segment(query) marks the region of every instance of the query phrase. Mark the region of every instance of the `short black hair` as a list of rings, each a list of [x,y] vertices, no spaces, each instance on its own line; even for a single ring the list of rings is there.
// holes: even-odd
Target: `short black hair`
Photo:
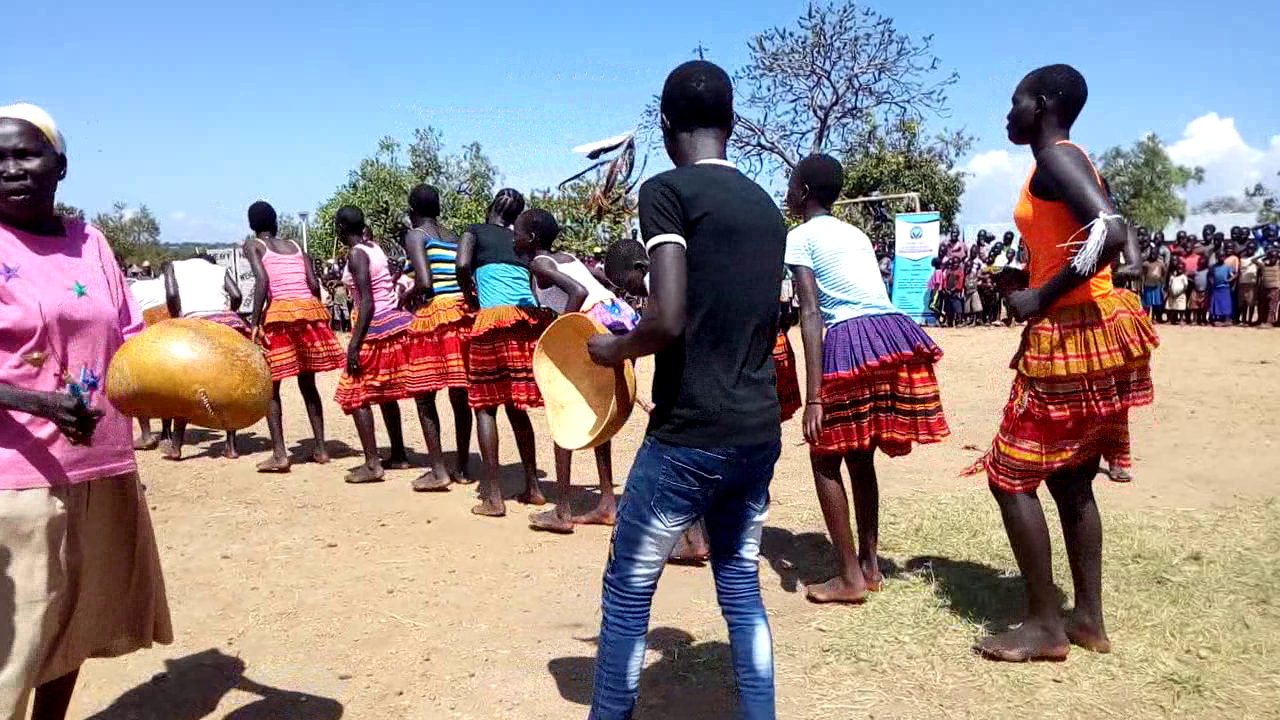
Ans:
[[[1031,91],[1053,102],[1056,106],[1064,123],[1069,127],[1073,124],[1086,104],[1088,96],[1087,84],[1082,74],[1072,66],[1065,64],[1053,64],[1036,69],[1029,73],[1023,81]]]
[[[827,154],[813,154],[803,159],[797,164],[793,174],[798,181],[809,188],[810,197],[823,206],[829,208],[838,200],[843,190],[844,176],[842,167],[839,161]]]
[[[525,208],[525,199],[519,191],[511,188],[504,188],[498,191],[489,206],[487,214],[492,215],[496,213],[505,225],[513,225]]]
[[[419,184],[410,191],[408,198],[409,207],[417,215],[428,218],[438,218],[440,211],[440,198],[438,188],[428,184]]]
[[[248,220],[251,230],[256,233],[265,232],[278,233],[278,220],[276,210],[266,201],[258,200],[248,207]]]
[[[560,232],[560,227],[554,216],[548,211],[538,208],[534,208],[525,211],[518,217],[516,224],[526,230],[535,237],[538,245],[543,250],[550,251]]]
[[[335,224],[338,232],[343,235],[362,233],[366,228],[365,217],[363,212],[360,208],[352,206],[343,206],[335,213]]]
[[[645,246],[637,240],[628,238],[616,241],[609,246],[606,251],[604,265],[605,274],[611,281],[630,270],[638,263],[648,263],[648,258]]]
[[[730,130],[734,123],[733,96],[732,82],[725,71],[713,63],[703,60],[697,60],[683,63],[670,73],[665,82],[660,102],[660,110],[671,130],[678,132],[688,132],[701,129]]]

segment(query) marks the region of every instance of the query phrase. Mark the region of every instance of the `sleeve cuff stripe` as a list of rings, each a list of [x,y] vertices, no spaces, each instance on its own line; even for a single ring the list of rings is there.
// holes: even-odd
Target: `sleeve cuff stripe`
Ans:
[[[687,249],[687,244],[685,239],[680,235],[672,233],[668,233],[655,236],[647,241],[645,246],[647,252],[651,252],[653,248],[659,245],[669,243],[675,243]]]

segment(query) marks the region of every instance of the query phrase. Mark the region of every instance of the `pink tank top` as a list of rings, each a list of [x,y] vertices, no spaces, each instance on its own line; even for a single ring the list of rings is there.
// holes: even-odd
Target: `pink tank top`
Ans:
[[[302,299],[314,297],[307,282],[306,257],[299,248],[295,254],[283,254],[272,251],[264,242],[263,266],[268,276],[268,291],[272,299]]]
[[[363,251],[369,259],[369,269],[372,293],[373,312],[375,316],[384,312],[397,309],[398,300],[390,274],[387,257],[378,245],[361,245],[352,248],[352,252]],[[358,307],[360,300],[360,292],[355,284],[348,264],[343,275],[343,283],[348,287]]]

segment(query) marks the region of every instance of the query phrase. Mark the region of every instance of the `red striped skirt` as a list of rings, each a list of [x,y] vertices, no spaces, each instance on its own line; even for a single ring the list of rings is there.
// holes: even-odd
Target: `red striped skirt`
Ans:
[[[781,408],[781,418],[783,422],[792,419],[803,405],[798,379],[795,354],[785,330],[780,330],[772,352],[776,370],[776,389]]]
[[[412,388],[415,395],[451,388],[464,388],[468,387],[467,366],[467,354],[470,334],[474,320],[461,296],[443,296],[435,299],[415,312],[414,320],[410,327],[410,361],[413,367]]]
[[[992,449],[965,472],[972,474],[986,472],[990,484],[1008,493],[1030,492],[1055,473],[1103,458],[1113,467],[1124,469],[1132,466],[1128,420],[1129,408],[1151,404],[1154,395],[1149,363],[1158,340],[1136,296],[1126,291],[1116,291],[1112,296],[1051,311],[1047,317],[1028,326],[1013,365],[1018,371]]]
[[[545,308],[527,308],[503,306],[479,310],[470,336],[467,357],[467,371],[469,402],[472,408],[491,408],[510,404],[525,410],[543,406],[543,399],[537,387],[532,368],[532,358],[538,339],[556,315]]]
[[[942,351],[914,321],[899,312],[855,318],[836,324],[829,329],[824,340],[824,369],[820,399],[823,409],[822,430],[810,454],[827,455],[879,449],[892,458],[909,454],[914,444],[938,443],[950,434],[933,365],[942,358]]]
[[[348,415],[362,407],[405,399],[413,396],[410,377],[412,371],[409,363],[408,328],[412,315],[395,309],[373,319],[359,355],[360,375],[353,377],[344,369],[335,394],[336,401]]]
[[[305,373],[325,372],[340,368],[344,365],[345,354],[329,326],[329,314],[317,298],[273,300],[265,317],[261,340],[273,380],[277,382]]]

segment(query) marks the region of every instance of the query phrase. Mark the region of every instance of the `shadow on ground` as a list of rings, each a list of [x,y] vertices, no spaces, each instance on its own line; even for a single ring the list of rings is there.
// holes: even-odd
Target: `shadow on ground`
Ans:
[[[932,580],[935,591],[948,605],[952,613],[971,622],[985,626],[994,631],[999,631],[1024,619],[1026,604],[1024,584],[1020,575],[1010,575],[985,564],[934,556],[919,556],[908,561],[906,567],[908,571]],[[1066,597],[1061,588],[1055,586],[1060,606],[1066,603]]]
[[[833,555],[833,546],[824,532],[794,534],[786,529],[766,526],[762,531],[760,554],[780,578],[782,590],[791,593],[799,592],[806,585],[823,582],[836,575],[836,566]],[[892,560],[880,555],[878,562],[881,572],[887,580],[900,575],[900,567]]]
[[[91,716],[88,720],[199,720],[216,717],[227,720],[336,720],[343,716],[343,706],[335,699],[264,686],[244,676],[246,665],[243,660],[227,655],[215,648],[166,662],[166,670],[146,683],[128,691],[108,707]],[[216,715],[216,710],[223,697],[234,689],[260,696],[254,702],[221,716]]]
[[[693,637],[685,631],[673,628],[655,628],[648,635],[648,648],[660,654],[660,658],[642,670],[635,716],[639,719],[679,718],[717,718],[734,717],[738,703],[734,689],[730,647],[722,642],[695,643]],[[551,660],[547,665],[561,695],[568,702],[583,706],[591,705],[595,657],[566,657]],[[598,638],[583,640],[594,646]]]

